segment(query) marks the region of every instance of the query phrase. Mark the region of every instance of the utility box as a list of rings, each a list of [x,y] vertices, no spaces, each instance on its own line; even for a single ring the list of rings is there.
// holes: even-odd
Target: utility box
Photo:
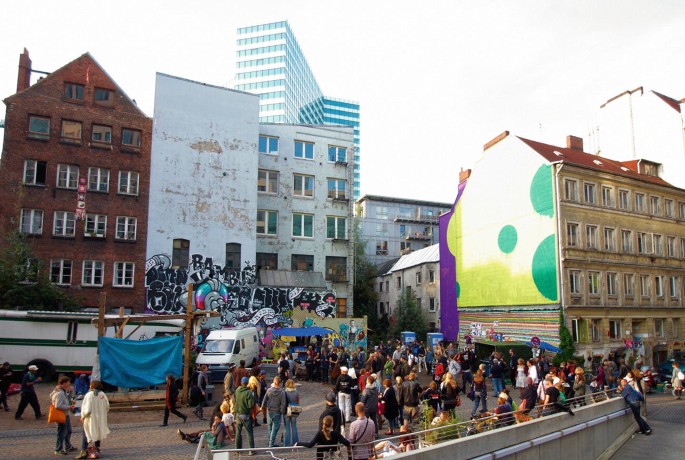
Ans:
[[[416,333],[414,332],[408,331],[404,331],[402,332],[401,333],[401,339],[400,339],[403,344],[408,344],[413,343],[416,339]]]
[[[426,345],[432,349],[430,350],[434,350],[437,345],[444,339],[444,337],[442,333],[428,333],[427,336],[427,343]]]

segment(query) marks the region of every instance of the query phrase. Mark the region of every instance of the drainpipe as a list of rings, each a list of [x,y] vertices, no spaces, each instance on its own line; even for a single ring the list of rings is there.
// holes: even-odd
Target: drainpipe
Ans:
[[[564,301],[565,298],[564,293],[564,284],[565,274],[563,270],[562,255],[562,239],[561,210],[561,205],[559,179],[559,174],[564,165],[560,160],[556,162],[552,162],[552,165],[555,169],[554,173],[555,177],[554,188],[555,186],[555,191],[556,217],[557,234],[558,238],[557,247],[557,268],[559,275],[558,281],[559,303],[560,308],[563,312],[565,308]],[[563,318],[566,318],[565,313]]]

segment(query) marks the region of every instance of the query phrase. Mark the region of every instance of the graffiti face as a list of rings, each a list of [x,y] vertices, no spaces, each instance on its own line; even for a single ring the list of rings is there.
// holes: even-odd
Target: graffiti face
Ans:
[[[248,264],[240,271],[214,264],[212,259],[194,253],[187,268],[171,268],[171,259],[166,255],[157,255],[146,261],[146,290],[147,308],[157,313],[180,313],[184,311],[188,302],[188,284],[193,285],[195,308],[199,310],[216,311],[220,313],[220,321],[222,325],[238,327],[259,326],[286,327],[293,324],[292,313],[295,308],[316,314],[319,318],[331,318],[335,316],[336,292],[326,291],[314,291],[301,288],[280,288],[256,286],[257,279],[256,266]]]

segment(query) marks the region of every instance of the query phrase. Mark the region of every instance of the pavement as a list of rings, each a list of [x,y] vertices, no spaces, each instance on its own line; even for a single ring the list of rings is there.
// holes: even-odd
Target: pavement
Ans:
[[[195,431],[208,428],[209,421],[200,421],[192,413],[192,408],[185,407],[180,410],[189,416],[187,423],[171,414],[168,427],[160,427],[162,420],[162,411],[144,411],[110,412],[108,419],[111,433],[102,444],[103,459],[138,459],[161,460],[192,459],[197,446],[179,440],[176,430]],[[671,395],[656,393],[648,396],[649,412],[649,422],[654,431],[651,436],[635,435],[614,455],[614,459],[643,459],[655,454],[664,459],[681,458],[685,447],[685,400],[675,401]],[[59,458],[53,455],[56,429],[47,423],[45,419],[36,420],[30,407],[24,412],[22,420],[14,420],[14,412],[19,401],[19,395],[9,397],[11,412],[0,411],[0,451],[6,460]],[[304,411],[298,418],[298,428],[300,440],[311,441],[317,430],[318,418],[324,406],[325,394],[333,387],[319,383],[297,382]],[[42,384],[36,388],[44,414],[48,411],[51,385]],[[71,415],[73,430],[72,443],[79,448],[83,433],[78,417]],[[267,447],[266,425],[255,428],[255,447]],[[463,420],[468,420],[473,404],[462,394],[462,406],[457,409],[458,416]],[[418,378],[422,386],[427,385],[430,377],[422,375]],[[495,407],[495,399],[491,394],[488,400],[488,409]],[[222,386],[217,384],[215,390],[215,399],[222,394]],[[518,390],[511,390],[514,397],[518,397]],[[312,458],[316,455],[312,449]]]

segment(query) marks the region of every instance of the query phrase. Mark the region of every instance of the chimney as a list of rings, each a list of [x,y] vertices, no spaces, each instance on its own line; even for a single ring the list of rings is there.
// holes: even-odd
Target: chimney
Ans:
[[[32,69],[32,65],[31,61],[29,57],[29,53],[25,47],[23,52],[20,56],[19,65],[17,85],[17,93],[30,87],[30,83]]]
[[[583,139],[575,136],[569,135],[566,139],[566,148],[578,151],[583,152]]]
[[[464,169],[462,169],[459,174],[459,183],[461,183],[468,179],[469,178],[471,173],[471,169],[462,170]]]

